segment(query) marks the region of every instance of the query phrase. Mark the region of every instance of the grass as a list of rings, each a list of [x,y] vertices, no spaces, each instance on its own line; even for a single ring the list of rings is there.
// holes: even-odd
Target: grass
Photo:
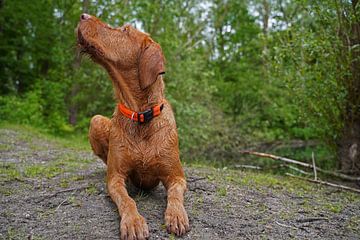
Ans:
[[[221,197],[225,197],[227,194],[227,188],[225,187],[219,187],[217,190],[217,194]]]
[[[82,169],[87,169],[88,165],[92,162],[92,160],[82,159],[77,159],[73,157],[64,157],[50,162],[46,164],[38,164],[26,165],[24,168],[23,176],[29,178],[37,178],[41,177],[49,179],[62,174],[64,173],[68,173],[75,172]]]
[[[334,213],[340,213],[342,210],[344,206],[342,204],[338,203],[327,203],[323,205],[325,206],[324,207],[328,209],[330,211]]]
[[[206,169],[206,180],[217,185],[216,193],[219,198],[226,198],[228,195],[228,185],[252,188],[264,193],[271,191],[274,192],[288,193],[305,199],[303,206],[305,208],[314,209],[309,201],[305,200],[307,196],[313,196],[319,204],[319,208],[334,213],[340,213],[346,204],[356,202],[360,202],[360,196],[356,194],[341,191],[336,193],[337,201],[331,201],[332,195],[327,193],[328,189],[322,186],[268,172],[260,171],[244,171],[229,169],[226,167],[217,168],[207,162],[186,162],[184,165],[195,169],[200,168]],[[36,179],[41,178],[51,178],[68,173],[72,173],[88,169],[90,165],[94,160],[90,159],[79,158],[75,153],[69,154],[69,148],[78,152],[85,151],[90,151],[88,142],[82,136],[75,136],[67,138],[57,137],[30,127],[25,126],[11,125],[1,123],[0,127],[13,130],[20,133],[18,137],[27,144],[34,144],[30,151],[37,151],[36,148],[46,148],[50,147],[61,151],[64,150],[64,154],[60,154],[58,158],[44,163],[34,163],[28,164],[25,160],[18,163],[0,163],[0,182],[7,181],[20,180],[24,178]],[[71,175],[61,179],[59,182],[60,187],[65,188],[69,186],[69,182],[74,181],[80,181],[84,180],[84,176],[75,175]],[[94,185],[86,189],[87,194],[96,194],[97,190]],[[0,188],[0,193],[7,195],[12,195],[11,189]],[[0,151],[6,151],[11,150],[11,145],[1,145]],[[35,138],[42,143],[46,143],[50,145],[41,146],[32,143]],[[139,199],[147,197],[142,193],[135,197]],[[201,205],[201,201],[195,203]]]
[[[15,163],[9,162],[0,162],[0,182],[17,180],[21,180],[24,178],[47,178],[49,179],[65,173],[69,173],[88,168],[89,164],[93,163],[93,159],[84,159],[83,157],[79,158],[76,154],[68,154],[69,150],[82,151],[89,151],[90,147],[86,139],[79,135],[74,135],[66,138],[62,137],[58,137],[37,129],[28,126],[14,125],[6,123],[0,123],[0,129],[8,129],[18,133],[12,141],[14,141],[28,149],[25,153],[19,151],[13,156]],[[26,155],[29,152],[47,151],[51,148],[65,152],[57,158],[50,161],[46,160],[42,162],[27,162]],[[1,144],[0,151],[5,152],[10,151],[15,147],[10,144]],[[66,186],[66,183],[62,182],[62,186]],[[4,140],[8,137],[4,134]],[[47,153],[51,156],[51,152]]]
[[[20,178],[21,176],[21,174],[17,167],[15,163],[0,163],[0,181],[12,181]]]
[[[360,216],[353,216],[347,221],[346,225],[348,230],[349,230],[355,233],[360,234]]]
[[[273,194],[289,194],[303,201],[300,206],[305,210],[315,214],[322,211],[338,214],[349,204],[360,204],[360,195],[355,193],[344,191],[328,191],[332,189],[330,188],[300,180],[274,174],[261,172],[245,171],[226,169],[221,169],[211,168],[204,166],[197,165],[195,166],[191,166],[191,168],[208,169],[206,176],[207,181],[212,182],[218,185],[216,192],[219,197],[227,197],[228,194],[226,186],[230,184],[242,188],[246,187],[249,188],[254,189],[266,195],[270,192]]]
[[[90,184],[89,187],[86,188],[85,192],[90,195],[96,195],[94,194],[98,193],[98,191],[94,185]]]
[[[90,146],[88,142],[86,134],[78,134],[74,133],[66,135],[55,135],[50,133],[43,129],[36,128],[26,125],[21,125],[13,124],[5,122],[0,122],[0,129],[8,129],[16,131],[21,133],[20,140],[31,143],[34,138],[40,139],[44,139],[45,141],[60,147],[65,148],[77,150],[90,150]],[[1,146],[0,151],[4,148],[7,149],[3,146]]]

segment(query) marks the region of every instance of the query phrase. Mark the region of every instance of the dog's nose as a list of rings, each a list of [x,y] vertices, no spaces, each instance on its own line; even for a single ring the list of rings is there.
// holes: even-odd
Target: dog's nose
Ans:
[[[89,14],[83,13],[82,15],[81,13],[80,19],[82,20],[86,20],[90,18],[91,16]]]

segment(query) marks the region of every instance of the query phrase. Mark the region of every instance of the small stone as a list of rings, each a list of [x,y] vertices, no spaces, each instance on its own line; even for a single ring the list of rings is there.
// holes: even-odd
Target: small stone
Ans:
[[[29,219],[30,218],[30,214],[26,213],[25,216],[26,219]]]

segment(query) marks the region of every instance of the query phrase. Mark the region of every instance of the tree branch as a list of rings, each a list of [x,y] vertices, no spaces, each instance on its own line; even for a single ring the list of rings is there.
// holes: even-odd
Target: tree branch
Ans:
[[[291,177],[307,181],[320,184],[329,186],[337,188],[354,192],[359,193],[360,193],[360,189],[357,189],[342,185],[332,183],[324,181],[311,179],[298,176],[292,175],[294,174],[286,173],[286,175]]]
[[[311,164],[306,163],[291,159],[283,157],[270,154],[257,152],[253,151],[242,151],[239,153],[245,154],[256,155],[254,156],[269,158],[276,160],[282,161],[287,163],[296,164],[307,168],[314,169],[314,166]],[[330,171],[324,170],[315,166],[316,171],[325,173],[326,174],[334,176],[345,180],[352,181],[360,181],[360,177],[355,177],[343,174]]]

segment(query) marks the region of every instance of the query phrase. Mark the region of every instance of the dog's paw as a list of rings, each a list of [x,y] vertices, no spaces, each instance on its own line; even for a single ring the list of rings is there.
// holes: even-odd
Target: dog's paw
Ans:
[[[129,214],[125,216],[121,219],[120,228],[120,236],[121,240],[144,240],[149,238],[149,232],[148,227],[145,220],[141,215],[137,213],[138,214]]]
[[[166,210],[165,213],[165,223],[167,228],[167,232],[169,233],[173,233],[177,236],[181,236],[183,235],[190,230],[189,222],[187,214],[183,205],[181,204],[177,204],[179,205],[169,205]]]

